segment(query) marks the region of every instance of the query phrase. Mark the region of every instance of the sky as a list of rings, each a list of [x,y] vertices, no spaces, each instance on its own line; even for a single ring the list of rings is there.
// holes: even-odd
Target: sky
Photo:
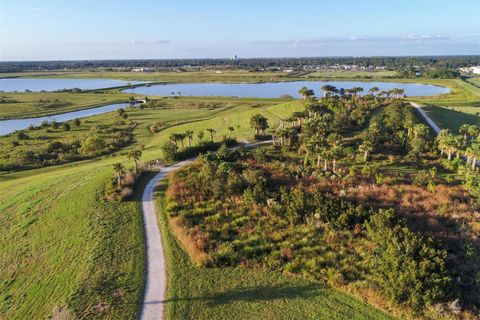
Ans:
[[[480,54],[480,0],[337,0],[331,1],[309,0],[69,0],[0,0],[0,61],[27,60],[137,59],[204,58],[228,58],[236,55],[241,58],[260,57],[351,56],[454,55]]]

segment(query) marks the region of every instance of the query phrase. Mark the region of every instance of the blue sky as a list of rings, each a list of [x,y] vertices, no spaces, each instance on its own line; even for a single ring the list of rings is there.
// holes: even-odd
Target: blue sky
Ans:
[[[173,0],[169,1],[153,0],[0,0],[0,60],[106,59],[177,58],[208,58],[229,57],[236,53],[239,57],[363,56],[368,55],[425,55],[480,54],[480,1],[476,0],[364,0],[360,1],[348,0],[325,1],[315,0]]]

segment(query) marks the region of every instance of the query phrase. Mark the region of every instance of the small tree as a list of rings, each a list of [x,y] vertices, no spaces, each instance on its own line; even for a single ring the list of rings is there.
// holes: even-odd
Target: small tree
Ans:
[[[81,120],[77,118],[78,119],[74,119],[73,122],[76,127],[79,127],[81,124]]]
[[[234,131],[235,130],[233,126],[229,126],[228,128],[229,132],[228,139],[231,139],[232,134]]]
[[[188,141],[188,147],[191,147],[191,143],[193,136],[193,131],[191,130],[187,130],[185,133],[186,137]]]
[[[176,159],[176,156],[178,148],[176,144],[172,141],[167,141],[162,145],[161,150],[162,148],[164,158],[170,161],[172,161]]]
[[[204,135],[205,135],[203,130],[199,131],[197,134],[198,144],[199,144],[203,141]]]
[[[265,130],[269,127],[267,118],[260,114],[256,114],[251,117],[250,122],[250,126],[255,129],[255,135],[257,136],[260,134],[264,135],[265,134]]]
[[[120,163],[116,163],[113,165],[114,169],[114,170],[117,176],[117,187],[119,187],[119,189],[122,185],[122,175],[124,172],[124,166]]]
[[[70,131],[71,129],[71,127],[69,123],[65,122],[62,124],[64,130],[66,131]]]
[[[216,130],[212,128],[207,128],[206,130],[209,132],[210,136],[210,141],[213,141],[213,137],[216,132]]]
[[[138,150],[130,150],[127,155],[128,159],[133,159],[134,163],[134,171],[136,175],[138,172],[138,167],[137,162],[140,158],[142,155],[142,151]]]

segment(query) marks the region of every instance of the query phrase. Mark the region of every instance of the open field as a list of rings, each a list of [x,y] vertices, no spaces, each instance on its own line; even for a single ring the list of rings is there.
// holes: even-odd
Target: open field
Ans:
[[[442,84],[451,88],[452,92],[446,95],[442,95],[422,98],[411,98],[410,100],[429,106],[426,110],[435,122],[436,122],[443,128],[447,128],[453,130],[458,130],[459,126],[464,123],[476,124],[480,124],[480,88],[462,80],[435,80],[435,83]]]
[[[324,70],[326,71],[318,71],[306,74],[304,77],[306,78],[323,79],[339,78],[340,79],[346,78],[350,79],[350,78],[354,79],[359,78],[373,79],[380,78],[395,78],[399,74],[395,71],[330,71]]]
[[[14,73],[6,73],[0,74],[1,78],[14,77],[66,78],[79,78],[86,79],[90,78],[99,79],[101,78],[106,79],[132,80],[144,81],[167,82],[253,82],[276,81],[286,78],[289,73],[279,72],[252,72],[245,70],[224,70],[220,71],[214,70],[206,70],[208,71],[162,72],[128,72],[96,71],[85,71],[73,72],[69,71],[63,72],[36,72]]]
[[[181,246],[173,237],[168,227],[167,221],[168,217],[163,209],[164,197],[164,191],[167,183],[165,179],[157,189],[157,210],[158,219],[166,249],[167,264],[169,272],[166,314],[166,319],[246,319],[258,318],[271,319],[317,319],[321,318],[336,319],[394,319],[382,312],[350,296],[312,282],[274,272],[261,269],[253,270],[241,267],[233,268],[215,268],[197,267],[193,265]]]
[[[0,93],[0,120],[11,118],[26,118],[44,116],[100,106],[114,103],[127,102],[129,95],[113,90],[100,93],[42,93],[38,92],[24,93]]]

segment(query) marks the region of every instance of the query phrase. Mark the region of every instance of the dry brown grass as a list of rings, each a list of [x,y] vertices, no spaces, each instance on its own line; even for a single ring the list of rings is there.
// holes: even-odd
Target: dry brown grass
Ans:
[[[200,248],[205,248],[207,239],[196,234],[195,235],[189,230],[184,226],[183,219],[180,217],[170,217],[169,220],[169,226],[171,231],[174,236],[181,244],[189,256],[192,262],[196,265],[205,265],[211,258],[202,250]]]

